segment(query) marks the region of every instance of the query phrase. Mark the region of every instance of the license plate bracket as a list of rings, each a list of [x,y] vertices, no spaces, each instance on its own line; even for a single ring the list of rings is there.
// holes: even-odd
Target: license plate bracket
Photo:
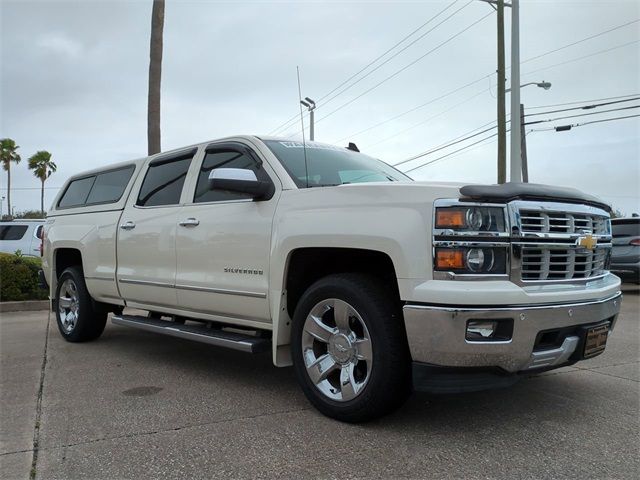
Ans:
[[[583,358],[585,359],[594,357],[600,354],[605,350],[610,328],[610,322],[586,328],[583,351]]]

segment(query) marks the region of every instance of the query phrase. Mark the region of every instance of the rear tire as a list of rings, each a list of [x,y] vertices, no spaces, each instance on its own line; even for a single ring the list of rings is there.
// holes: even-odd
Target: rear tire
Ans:
[[[65,269],[58,279],[56,293],[56,316],[58,328],[62,336],[69,342],[81,342],[94,340],[101,335],[105,327],[108,313],[104,311],[97,310],[87,289],[81,268],[73,266]]]
[[[403,404],[411,390],[411,363],[399,301],[384,284],[374,277],[361,274],[336,274],[321,279],[308,288],[301,298],[295,310],[292,328],[292,356],[297,379],[309,401],[324,415],[346,422],[363,422],[388,414]]]

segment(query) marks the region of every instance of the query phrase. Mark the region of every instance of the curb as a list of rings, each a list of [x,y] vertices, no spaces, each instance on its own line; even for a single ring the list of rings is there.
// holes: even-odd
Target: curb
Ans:
[[[25,311],[34,311],[49,310],[49,300],[38,300],[36,301],[18,301],[0,302],[0,313],[14,312]]]

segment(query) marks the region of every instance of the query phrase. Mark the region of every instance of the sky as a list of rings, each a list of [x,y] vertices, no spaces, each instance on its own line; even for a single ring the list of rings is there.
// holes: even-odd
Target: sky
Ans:
[[[496,118],[496,16],[489,4],[476,0],[310,2],[166,0],[162,92],[162,150],[167,150],[235,134],[272,134],[301,139],[296,68],[300,69],[302,95],[317,100],[315,140],[340,145],[355,142],[361,150],[392,165],[488,127]],[[27,159],[38,150],[50,151],[59,169],[48,180],[44,204],[49,205],[67,178],[89,168],[146,156],[146,117],[151,1],[58,1],[0,0],[0,138],[10,137],[18,143],[23,162],[12,168],[12,203],[17,212],[40,208],[39,182],[27,168]],[[626,215],[640,211],[640,117],[588,124],[559,133],[549,127],[640,114],[640,108],[598,113],[640,104],[637,100],[584,110],[547,113],[555,110],[629,99],[640,90],[640,2],[636,0],[520,1],[521,83],[551,81],[550,91],[531,85],[521,89],[521,99],[530,122],[595,111],[595,115],[539,123],[525,127],[530,182],[572,186],[599,196]],[[417,180],[495,183],[497,148],[495,137],[471,146],[494,132],[490,131],[399,166]],[[507,79],[510,83],[510,12],[507,8]],[[6,173],[0,170],[0,196],[6,196]]]

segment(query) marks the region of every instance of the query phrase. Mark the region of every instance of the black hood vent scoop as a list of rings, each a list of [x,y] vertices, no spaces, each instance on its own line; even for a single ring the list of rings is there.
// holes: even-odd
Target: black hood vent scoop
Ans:
[[[565,187],[527,183],[518,183],[508,182],[503,184],[489,185],[468,185],[460,188],[460,192],[463,197],[461,200],[468,200],[501,203],[506,203],[515,200],[523,200],[553,202],[558,202],[590,205],[611,212],[611,207],[598,198],[594,196],[586,194],[576,189]]]

